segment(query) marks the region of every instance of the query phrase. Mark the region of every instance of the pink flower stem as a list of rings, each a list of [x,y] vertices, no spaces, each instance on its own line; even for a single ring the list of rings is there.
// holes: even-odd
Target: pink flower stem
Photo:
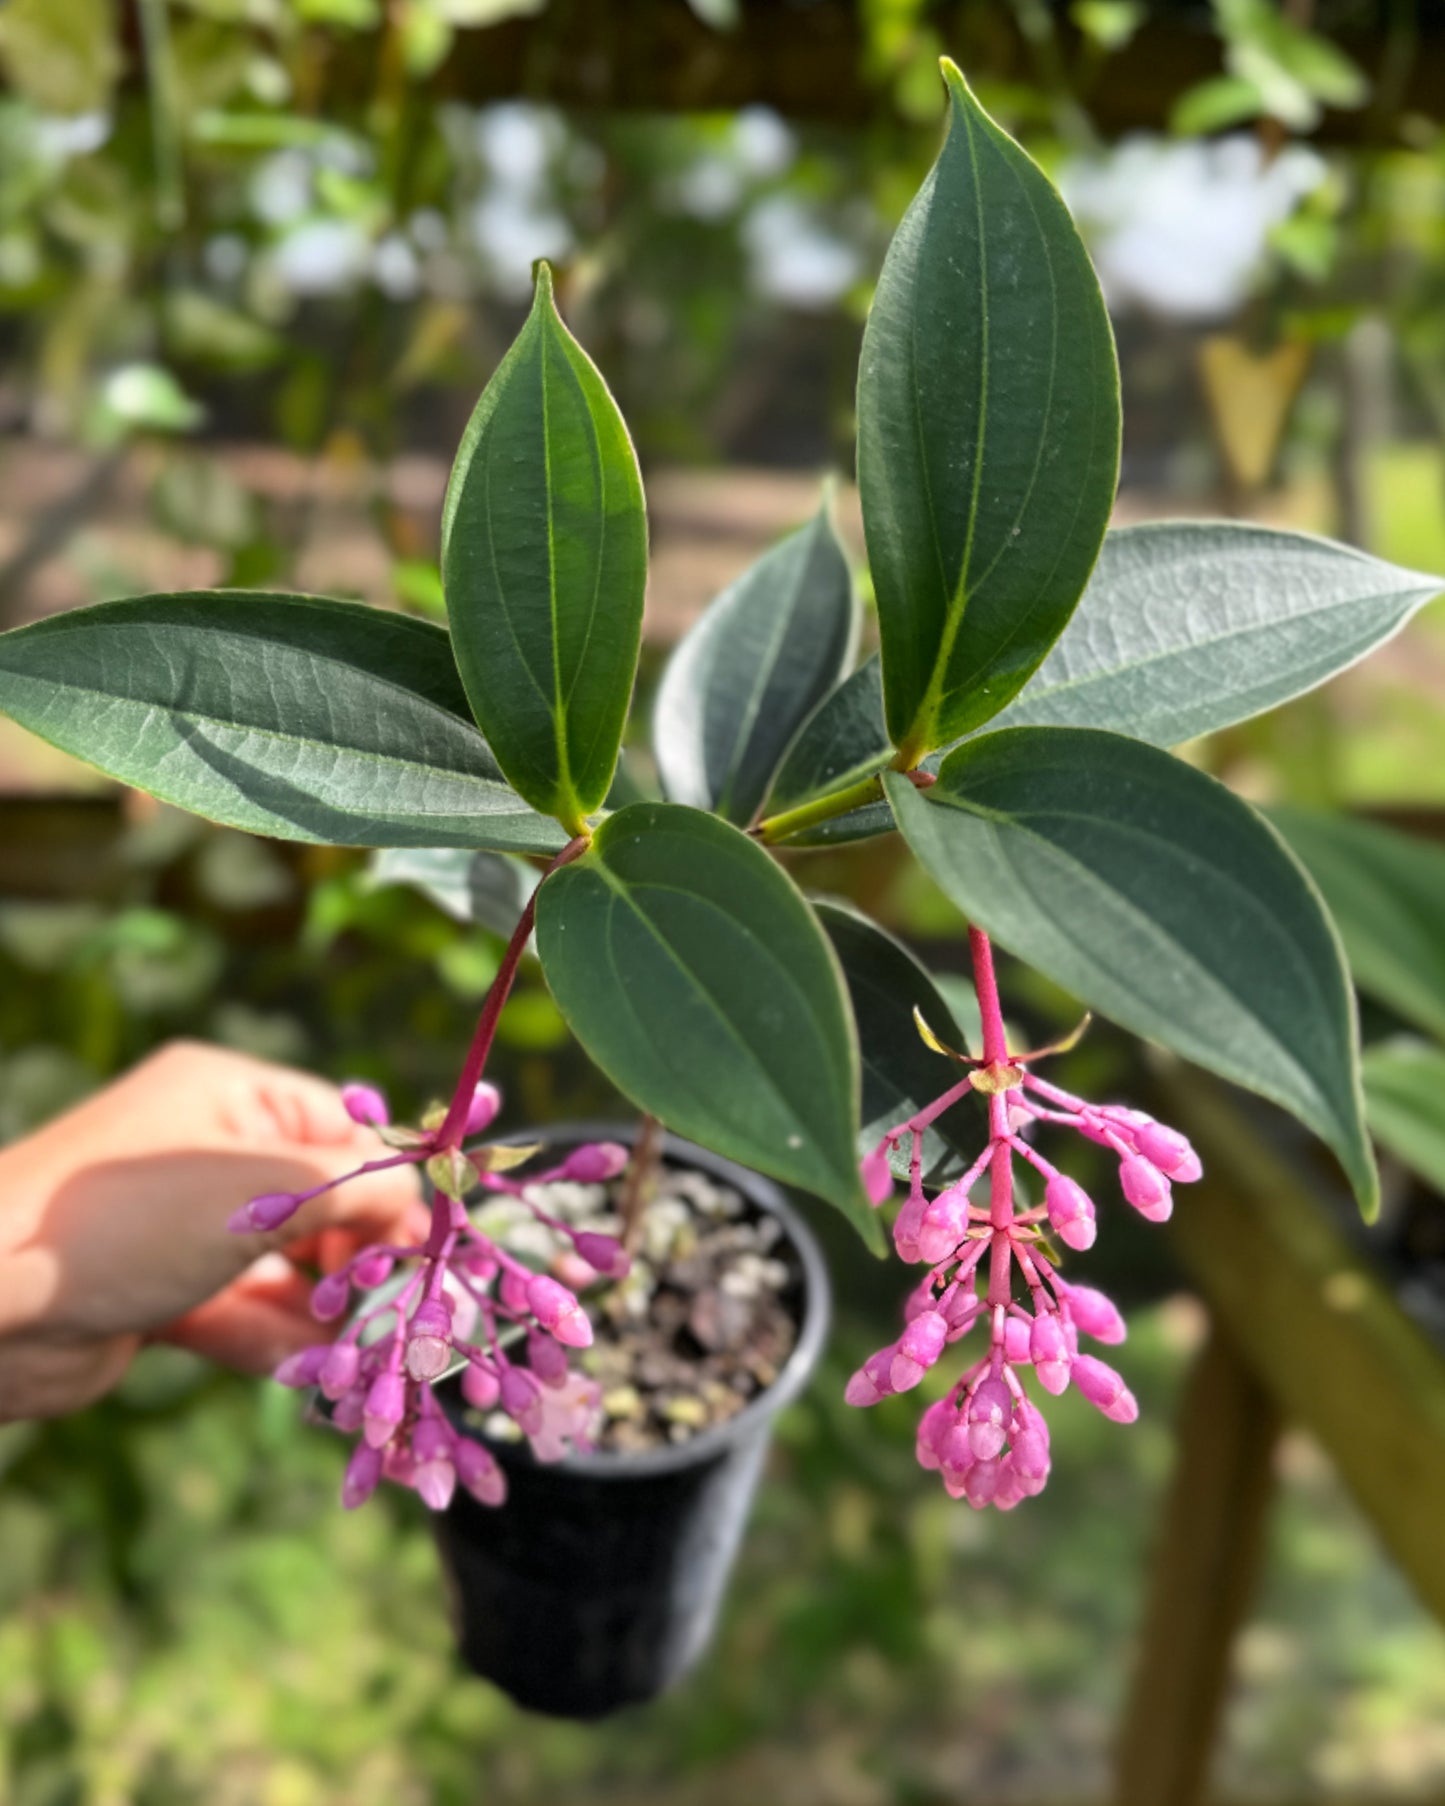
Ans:
[[[448,1110],[432,1144],[433,1151],[447,1152],[460,1146],[476,1086],[482,1076],[499,1020],[534,925],[537,893],[535,889],[512,935],[484,1004]],[[537,887],[556,871],[585,853],[592,842],[589,834],[574,838],[548,865]]]

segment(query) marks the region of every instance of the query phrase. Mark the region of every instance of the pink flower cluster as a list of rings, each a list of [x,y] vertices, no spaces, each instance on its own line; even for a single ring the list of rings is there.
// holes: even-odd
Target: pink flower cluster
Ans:
[[[369,1246],[319,1281],[312,1294],[312,1313],[324,1323],[351,1316],[337,1338],[308,1348],[285,1360],[274,1376],[289,1387],[321,1389],[337,1428],[361,1435],[346,1470],[341,1499],[351,1509],[368,1499],[383,1477],[411,1487],[433,1511],[446,1508],[458,1483],[485,1505],[502,1503],[506,1477],[486,1447],[455,1429],[432,1393],[434,1383],[461,1368],[461,1395],[478,1410],[504,1412],[528,1439],[538,1460],[559,1460],[571,1447],[588,1448],[600,1414],[600,1388],[569,1366],[568,1350],[589,1346],[593,1329],[575,1291],[603,1277],[623,1278],[631,1264],[619,1241],[605,1234],[573,1230],[532,1200],[531,1187],[556,1180],[598,1184],[617,1176],[627,1164],[628,1150],[612,1142],[574,1148],[560,1164],[522,1180],[508,1175],[519,1151],[502,1146],[444,1148],[436,1131],[391,1130],[385,1099],[371,1086],[349,1085],[342,1094],[353,1120],[371,1125],[405,1151],[365,1164],[331,1185],[386,1165],[425,1163],[435,1185],[430,1232],[423,1244]],[[535,1272],[474,1226],[458,1193],[474,1189],[516,1196],[545,1225],[571,1242],[546,1274]],[[258,1196],[232,1219],[236,1231],[272,1230],[329,1185],[308,1192]],[[462,1128],[462,1140],[481,1134],[496,1116],[501,1096],[491,1084],[477,1083]]]
[[[1031,1365],[1042,1391],[1059,1395],[1072,1383],[1105,1416],[1126,1424],[1138,1416],[1138,1405],[1121,1376],[1105,1362],[1079,1350],[1080,1334],[1107,1345],[1125,1340],[1124,1319],[1102,1292],[1064,1280],[1042,1242],[1045,1224],[1069,1249],[1086,1250],[1096,1238],[1095,1207],[1081,1187],[1037,1152],[1028,1138],[1038,1123],[1071,1128],[1117,1155],[1123,1197],[1151,1222],[1164,1221],[1172,1210],[1172,1185],[1199,1179],[1201,1165],[1187,1139],[1143,1113],[1117,1105],[1095,1106],[1035,1077],[1027,1063],[1038,1055],[1008,1054],[987,936],[970,931],[984,1035],[984,1055],[964,1079],[888,1134],[862,1162],[863,1180],[876,1206],[892,1192],[891,1154],[910,1138],[908,1192],[892,1232],[899,1257],[930,1269],[905,1304],[905,1328],[898,1339],[869,1358],[847,1384],[846,1402],[864,1407],[917,1386],[950,1346],[981,1325],[989,1346],[923,1415],[916,1440],[919,1463],[940,1473],[949,1495],[1007,1510],[1043,1489],[1050,1469],[1049,1435],[1043,1416],[1024,1390],[1019,1371]],[[988,1145],[966,1173],[929,1197],[922,1180],[923,1136],[931,1124],[972,1089],[988,1096]],[[1033,1168],[1043,1181],[1043,1204],[1020,1210],[1014,1197],[1014,1158]],[[971,1194],[987,1174],[988,1205],[974,1204]],[[1015,1268],[1028,1295],[1028,1306],[1014,1296]]]

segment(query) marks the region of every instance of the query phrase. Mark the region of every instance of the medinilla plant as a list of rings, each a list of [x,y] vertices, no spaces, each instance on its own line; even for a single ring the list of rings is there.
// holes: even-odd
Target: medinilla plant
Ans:
[[[377,1160],[424,1163],[436,1189],[427,1242],[368,1251],[317,1289],[321,1316],[384,1284],[339,1339],[293,1361],[284,1378],[323,1385],[340,1424],[362,1432],[344,1494],[354,1504],[386,1473],[443,1504],[457,1478],[485,1499],[500,1496],[502,1475],[433,1403],[429,1385],[459,1358],[469,1399],[509,1411],[545,1455],[588,1435],[590,1401],[563,1352],[591,1335],[575,1286],[624,1269],[626,1253],[606,1236],[578,1238],[562,1272],[534,1273],[476,1229],[464,1201],[477,1192],[529,1193],[516,1151],[479,1142],[497,1106],[484,1063],[517,966],[532,938],[555,1002],[585,1050],[626,1097],[683,1136],[831,1202],[880,1250],[879,1205],[902,1182],[894,1245],[924,1268],[899,1338],[854,1376],[847,1396],[862,1405],[917,1384],[950,1344],[972,1333],[978,1352],[920,1426],[919,1458],[970,1503],[1010,1506],[1044,1484],[1048,1434],[1023,1377],[1052,1393],[1072,1383],[1117,1420],[1136,1412],[1123,1378],[1078,1344],[1122,1338],[1119,1313],[1060,1266],[1095,1237],[1094,1203],[1039,1147],[1067,1127],[1112,1150],[1127,1203],[1157,1221],[1200,1166],[1184,1138],[1127,1106],[1090,1104],[1036,1074],[1042,1056],[1008,1045],[992,964],[995,939],[1095,1011],[1290,1110],[1334,1151],[1367,1215],[1376,1203],[1351,996],[1337,935],[1310,876],[1261,814],[1168,749],[1316,686],[1396,630],[1441,584],[1315,537],[1195,521],[1107,531],[1118,473],[1119,391],[1110,325],[1090,263],[1058,194],[946,63],[948,135],[885,260],[863,344],[858,389],[858,472],[879,650],[855,668],[860,614],[847,561],[821,511],[725,590],[679,647],[663,679],[652,726],[661,797],[618,768],[638,657],[647,560],[643,487],[627,432],[602,378],[560,320],[545,265],[527,322],[486,388],[461,444],[445,502],[441,562],[450,629],[340,600],[241,592],[147,595],[70,613],[0,639],[0,705],[34,731],[126,782],[228,825],[285,838],[392,849],[392,869],[513,901],[520,914],[451,1101],[412,1130],[388,1126],[383,1099],[361,1087],[347,1097],[390,1143]],[[910,953],[854,909],[812,899],[770,852],[896,832],[968,921],[979,1016],[962,1024]],[[567,1176],[605,1178],[624,1156],[605,1145],[569,1155]],[[237,1227],[275,1229],[299,1200],[253,1199]],[[499,854],[528,868],[495,881]]]

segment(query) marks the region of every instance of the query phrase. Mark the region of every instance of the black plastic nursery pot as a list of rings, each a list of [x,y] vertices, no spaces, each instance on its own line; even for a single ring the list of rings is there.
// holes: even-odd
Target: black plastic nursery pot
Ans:
[[[484,1507],[461,1489],[435,1527],[450,1584],[459,1646],[466,1664],[531,1711],[588,1720],[655,1697],[687,1672],[709,1642],[780,1409],[800,1393],[821,1358],[831,1308],[826,1270],[816,1239],[774,1183],[690,1144],[668,1136],[662,1156],[670,1166],[696,1169],[731,1186],[758,1211],[781,1222],[799,1276],[787,1299],[798,1321],[797,1343],[775,1382],[733,1417],[680,1444],[636,1453],[602,1451],[539,1464],[525,1445],[493,1445],[508,1479],[508,1498],[502,1507]],[[567,1125],[546,1133],[549,1150],[601,1139],[631,1143],[634,1130],[613,1125]],[[461,1410],[460,1394],[440,1394],[451,1410]]]

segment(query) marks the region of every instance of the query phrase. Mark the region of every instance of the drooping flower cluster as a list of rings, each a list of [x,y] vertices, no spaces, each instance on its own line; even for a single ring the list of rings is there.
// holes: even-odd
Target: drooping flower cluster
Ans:
[[[983,1030],[983,1059],[952,1055],[971,1068],[967,1076],[888,1134],[861,1164],[864,1182],[876,1206],[892,1192],[891,1154],[909,1142],[909,1190],[892,1229],[899,1256],[930,1269],[905,1304],[905,1327],[898,1340],[872,1355],[847,1384],[846,1401],[863,1407],[917,1386],[950,1346],[981,1325],[988,1345],[943,1398],[927,1408],[918,1428],[917,1458],[924,1467],[939,1471],[947,1491],[975,1506],[1009,1509],[1043,1489],[1050,1469],[1049,1434],[1042,1414],[1026,1393],[1019,1372],[1031,1365],[1041,1389],[1056,1396],[1072,1384],[1107,1417],[1127,1424],[1139,1415],[1135,1399],[1116,1370],[1078,1347],[1081,1334],[1107,1346],[1125,1340],[1124,1319],[1102,1292],[1064,1280],[1044,1244],[1045,1225],[1070,1249],[1086,1250],[1096,1238],[1095,1206],[1081,1186],[1039,1154],[1028,1138],[1039,1123],[1072,1129],[1117,1155],[1123,1197],[1148,1220],[1160,1223],[1172,1213],[1172,1185],[1200,1177],[1200,1161],[1186,1138],[1135,1109],[1088,1103],[1035,1076],[1029,1066],[1040,1055],[1008,1053],[988,938],[969,931]],[[987,1146],[966,1172],[929,1197],[922,1172],[924,1132],[972,1089],[988,1097]],[[1014,1158],[1022,1159],[1042,1180],[1043,1204],[1020,1210],[1014,1191]],[[971,1195],[987,1174],[987,1205],[975,1204]],[[1014,1296],[1015,1267],[1027,1292],[1028,1306]]]
[[[510,1174],[540,1149],[502,1144],[464,1145],[487,1130],[501,1103],[495,1086],[476,1083],[453,1145],[449,1145],[448,1111],[420,1130],[391,1128],[386,1100],[370,1085],[346,1085],[342,1096],[352,1119],[371,1126],[398,1151],[306,1192],[255,1197],[231,1220],[235,1231],[273,1230],[308,1200],[363,1173],[401,1164],[424,1164],[434,1187],[430,1233],[422,1244],[367,1246],[313,1288],[312,1313],[323,1322],[349,1317],[338,1338],[307,1348],[284,1361],[274,1377],[293,1388],[320,1387],[337,1428],[360,1435],[343,1479],[342,1502],[351,1509],[367,1500],[383,1477],[410,1487],[435,1511],[446,1508],[458,1482],[485,1505],[502,1503],[506,1478],[490,1451],[454,1426],[432,1392],[436,1382],[460,1370],[461,1396],[479,1411],[505,1413],[528,1439],[538,1460],[557,1460],[573,1448],[588,1448],[600,1415],[600,1388],[569,1366],[568,1350],[589,1346],[593,1330],[574,1288],[626,1275],[630,1261],[620,1242],[610,1235],[575,1229],[551,1215],[535,1200],[531,1188],[560,1180],[596,1185],[615,1177],[627,1166],[628,1150],[614,1143],[591,1143],[573,1149],[559,1165],[521,1179]],[[572,1243],[546,1273],[534,1271],[473,1225],[462,1198],[477,1190],[514,1195],[545,1226]]]

